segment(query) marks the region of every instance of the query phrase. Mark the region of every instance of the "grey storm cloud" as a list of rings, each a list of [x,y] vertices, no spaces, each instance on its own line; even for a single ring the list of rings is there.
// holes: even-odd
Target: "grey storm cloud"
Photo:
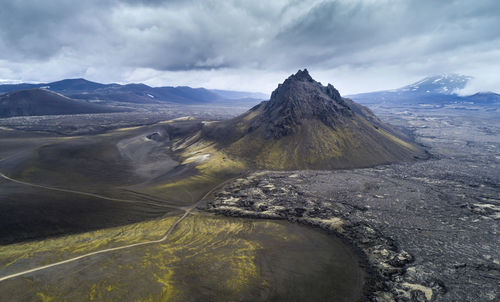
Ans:
[[[0,78],[14,78],[18,72],[25,78],[50,77],[66,75],[84,76],[91,70],[105,74],[101,79],[127,80],[122,76],[143,68],[155,72],[179,72],[185,75],[206,71],[229,70],[235,71],[258,70],[279,73],[305,67],[326,73],[330,70],[354,72],[396,68],[408,70],[407,78],[431,72],[480,70],[479,65],[500,57],[496,49],[500,49],[500,1],[427,1],[368,0],[350,1],[235,1],[192,0],[184,1],[164,1],[144,0],[140,1],[96,0],[81,1],[59,0],[40,1],[34,0],[16,0],[3,3],[0,9]]]

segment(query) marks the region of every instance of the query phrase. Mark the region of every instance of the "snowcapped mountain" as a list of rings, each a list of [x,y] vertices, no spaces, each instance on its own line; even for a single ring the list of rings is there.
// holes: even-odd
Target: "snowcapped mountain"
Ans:
[[[464,89],[471,77],[457,74],[442,74],[439,75],[428,77],[407,86],[397,89],[397,91],[405,92],[420,93],[429,93],[433,94],[437,93],[442,94],[452,94],[459,90]]]
[[[456,93],[464,88],[472,77],[456,74],[443,74],[428,77],[409,85],[397,89],[358,94],[347,96],[355,101],[367,105],[384,105],[394,107],[412,105],[422,106],[432,105],[432,108],[444,106],[500,106],[500,96],[494,92],[480,93],[468,96],[461,96]]]

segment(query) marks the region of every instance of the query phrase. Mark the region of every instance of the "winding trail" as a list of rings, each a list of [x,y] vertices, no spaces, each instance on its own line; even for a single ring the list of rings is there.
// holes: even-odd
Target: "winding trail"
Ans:
[[[155,203],[146,201],[133,200],[116,198],[109,197],[97,194],[73,190],[47,186],[36,184],[14,179],[8,176],[1,172],[0,173],[0,177],[12,182],[29,186],[50,190],[81,195],[102,199],[120,202],[135,203],[135,204],[140,203],[161,207],[177,209],[181,209],[180,207],[170,206],[164,205],[159,203]]]
[[[235,178],[231,178],[219,184],[214,187],[195,203],[188,208],[182,208],[185,212],[167,231],[163,237],[159,239],[126,245],[118,247],[110,248],[92,252],[65,260],[46,265],[0,277],[0,282],[38,271],[72,262],[92,256],[111,252],[135,247],[163,242],[167,240],[177,226],[206,198],[215,190]],[[102,196],[97,194],[82,192],[66,189],[56,188],[34,184],[22,181],[11,178],[0,172],[0,177],[13,182],[26,185],[52,190],[90,196],[98,198],[116,201],[137,202],[137,201],[113,198]],[[182,209],[175,207],[168,207],[171,208]]]
[[[72,262],[95,255],[107,253],[114,251],[130,248],[138,246],[147,245],[156,243],[160,243],[168,239],[168,238],[173,231],[176,226],[185,218],[186,218],[194,207],[185,212],[168,230],[166,234],[160,239],[127,245],[118,247],[110,248],[89,253],[72,258],[65,260],[42,266],[2,277],[0,277],[0,282],[20,276],[52,267]]]

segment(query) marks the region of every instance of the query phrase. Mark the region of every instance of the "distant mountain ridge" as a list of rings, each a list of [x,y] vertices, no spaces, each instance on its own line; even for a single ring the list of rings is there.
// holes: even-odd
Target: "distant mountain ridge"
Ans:
[[[0,94],[21,90],[39,88],[43,88],[55,92],[60,93],[70,98],[76,99],[139,103],[159,103],[166,102],[190,105],[195,104],[204,104],[216,102],[236,100],[253,101],[257,102],[264,99],[262,94],[236,91],[216,90],[211,90],[203,88],[193,88],[186,86],[182,86],[172,87],[168,86],[162,87],[153,87],[143,84],[103,84],[79,78],[77,79],[67,79],[49,83],[33,84],[25,83],[0,85]]]
[[[351,95],[349,97],[362,104],[371,105],[369,104],[378,105],[402,106],[411,105],[432,105],[436,106],[455,105],[489,105],[500,106],[500,95],[493,92],[481,92],[471,95],[465,96],[457,94],[460,90],[464,89],[472,77],[456,74],[442,74],[428,77],[409,85],[393,90],[378,91]]]
[[[0,96],[0,117],[27,116],[55,115],[76,114],[103,113],[121,112],[126,111],[123,109],[110,107],[98,104],[94,104],[79,100],[74,100],[60,94],[43,89],[34,88],[30,89],[19,90],[1,95]]]

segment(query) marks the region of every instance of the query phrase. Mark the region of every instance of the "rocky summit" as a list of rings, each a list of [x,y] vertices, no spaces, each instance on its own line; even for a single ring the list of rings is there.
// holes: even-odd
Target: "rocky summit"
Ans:
[[[266,123],[267,137],[278,138],[294,133],[303,120],[318,119],[324,124],[332,128],[339,124],[343,117],[351,118],[353,115],[352,110],[340,95],[340,93],[330,84],[325,87],[318,82],[314,81],[306,69],[304,69],[291,76],[272,93],[271,101],[266,103],[263,107],[263,118],[260,122]]]
[[[312,78],[305,68],[286,79],[272,94],[270,100],[261,103],[242,115],[233,119],[207,125],[202,129],[198,140],[215,143],[218,149],[231,156],[243,159],[249,166],[264,169],[290,170],[297,169],[328,169],[366,167],[394,162],[403,161],[425,156],[425,152],[406,135],[379,120],[369,109],[341,96],[337,89],[331,84],[324,86]]]

